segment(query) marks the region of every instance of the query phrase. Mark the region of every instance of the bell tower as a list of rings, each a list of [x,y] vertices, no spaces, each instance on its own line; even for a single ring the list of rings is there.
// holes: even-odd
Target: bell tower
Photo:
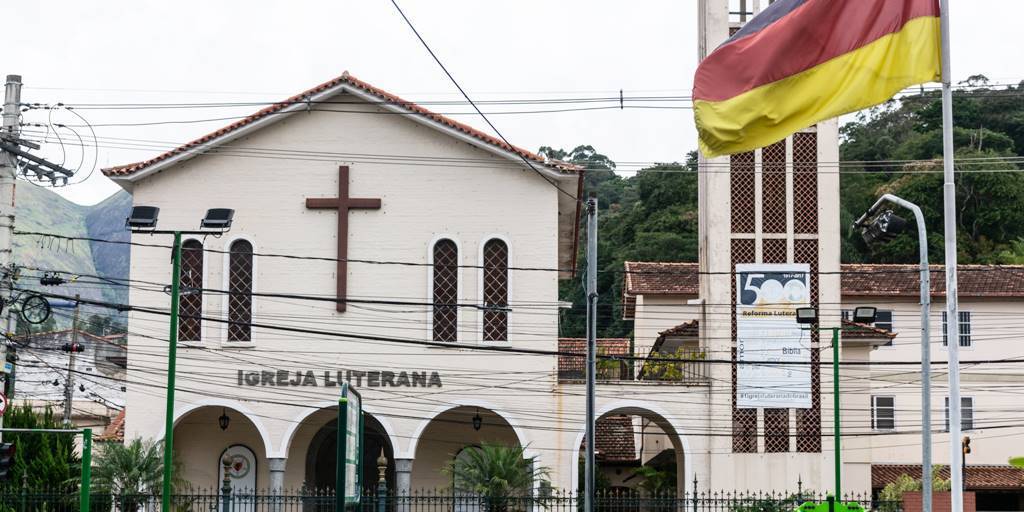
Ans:
[[[799,477],[804,487],[819,490],[833,488],[831,426],[831,372],[813,364],[809,368],[812,384],[812,406],[808,409],[740,409],[736,407],[736,379],[735,266],[746,263],[807,263],[811,269],[811,301],[820,311],[821,325],[832,326],[840,323],[840,250],[838,121],[828,120],[760,150],[700,161],[699,193],[701,296],[706,304],[700,331],[705,345],[717,359],[733,359],[734,365],[712,365],[712,388],[709,400],[709,427],[718,434],[709,439],[708,477],[711,489],[795,489]],[[770,0],[699,0],[698,52],[701,60],[769,4]],[[870,465],[865,459],[859,472],[853,468],[870,450],[854,450],[845,455],[844,487],[870,490]],[[831,360],[828,343],[815,333],[811,338],[812,362]],[[864,409],[855,397],[842,408]],[[846,448],[854,448],[856,441],[849,441]]]

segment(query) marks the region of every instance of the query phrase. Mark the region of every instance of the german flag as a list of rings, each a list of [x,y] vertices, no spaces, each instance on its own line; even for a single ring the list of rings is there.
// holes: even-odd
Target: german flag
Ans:
[[[910,85],[941,80],[941,45],[939,0],[777,0],[749,22],[701,63],[695,77],[693,95],[694,112],[701,151],[709,158],[752,150],[769,145],[818,122],[885,102]]]

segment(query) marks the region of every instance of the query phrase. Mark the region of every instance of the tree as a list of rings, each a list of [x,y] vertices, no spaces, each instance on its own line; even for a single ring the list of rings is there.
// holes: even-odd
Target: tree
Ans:
[[[883,489],[879,496],[884,503],[882,510],[887,512],[899,510],[899,505],[902,501],[903,495],[907,492],[922,491],[922,480],[913,478],[906,474],[902,474],[893,482],[888,483]],[[933,475],[932,490],[939,492],[949,491],[951,488],[950,480],[939,477],[940,464],[933,467]]]
[[[70,434],[44,433],[9,433],[4,436],[5,442],[14,442],[16,447],[13,470],[16,481],[20,483],[24,475],[30,489],[45,489],[70,491],[75,486],[80,475],[81,463],[74,450],[74,436]],[[66,428],[62,421],[56,417],[50,407],[39,413],[34,411],[28,403],[10,409],[5,416],[5,427],[31,429],[57,429]]]
[[[536,481],[547,482],[549,469],[539,465],[536,457],[525,457],[523,447],[484,442],[480,447],[469,447],[444,468],[444,473],[452,478],[456,492],[484,497],[490,511],[497,512],[507,510],[511,498],[529,497]]]
[[[633,474],[644,479],[638,485],[648,496],[663,497],[674,497],[676,488],[676,471],[660,470],[651,466],[641,466]]]
[[[124,505],[125,510],[136,510],[147,498],[140,495],[159,491],[162,483],[163,457],[162,444],[154,440],[145,440],[137,438],[126,444],[116,443],[105,444],[93,462],[92,481],[96,491],[119,497]],[[180,472],[174,471],[175,478],[171,485],[175,492],[187,486],[187,482],[178,476]]]
[[[842,257],[845,262],[917,263],[916,226],[911,222],[910,231],[882,247],[868,248],[855,230],[847,227],[883,193],[892,192],[918,204],[923,210],[929,235],[929,254],[932,262],[943,262],[942,126],[941,99],[937,92],[926,92],[894,100],[859,115],[856,121],[842,126],[841,224],[846,231],[842,247]],[[1024,150],[1024,85],[997,90],[987,89],[987,78],[978,74],[967,80],[975,89],[954,94],[955,123],[954,138],[957,160],[957,210],[959,259],[961,263],[1011,263],[1024,261],[1024,214],[1019,207],[1024,198],[1024,177],[1013,162]]]

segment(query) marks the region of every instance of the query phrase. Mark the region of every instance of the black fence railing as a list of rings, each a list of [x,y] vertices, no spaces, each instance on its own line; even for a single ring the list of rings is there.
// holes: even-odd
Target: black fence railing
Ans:
[[[348,507],[352,512],[581,512],[584,498],[576,493],[546,489],[533,496],[525,495],[501,497],[460,494],[449,492],[423,491],[402,495],[368,493],[362,496],[359,504]],[[593,508],[598,512],[774,512],[791,511],[805,501],[825,501],[824,494],[805,492],[704,492],[663,495],[650,495],[632,491],[598,493]],[[198,491],[174,495],[171,501],[175,512],[333,512],[335,505],[334,493],[303,490],[279,493],[261,492],[234,492]],[[80,503],[77,489],[40,491],[24,488],[0,487],[0,512],[78,512]],[[161,504],[160,494],[115,494],[92,492],[90,512],[160,512]],[[901,512],[901,503],[873,501],[870,496],[845,496],[843,502],[858,502],[868,510],[883,512]]]

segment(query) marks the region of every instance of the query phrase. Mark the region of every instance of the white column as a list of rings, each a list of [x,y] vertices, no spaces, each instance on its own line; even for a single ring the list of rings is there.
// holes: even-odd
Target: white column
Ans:
[[[270,481],[269,485],[271,493],[278,494],[283,492],[285,470],[287,458],[268,458],[269,479]]]
[[[411,509],[409,499],[411,495],[411,475],[413,459],[403,459],[395,458],[395,487],[394,492],[397,499],[397,512],[407,512]]]

